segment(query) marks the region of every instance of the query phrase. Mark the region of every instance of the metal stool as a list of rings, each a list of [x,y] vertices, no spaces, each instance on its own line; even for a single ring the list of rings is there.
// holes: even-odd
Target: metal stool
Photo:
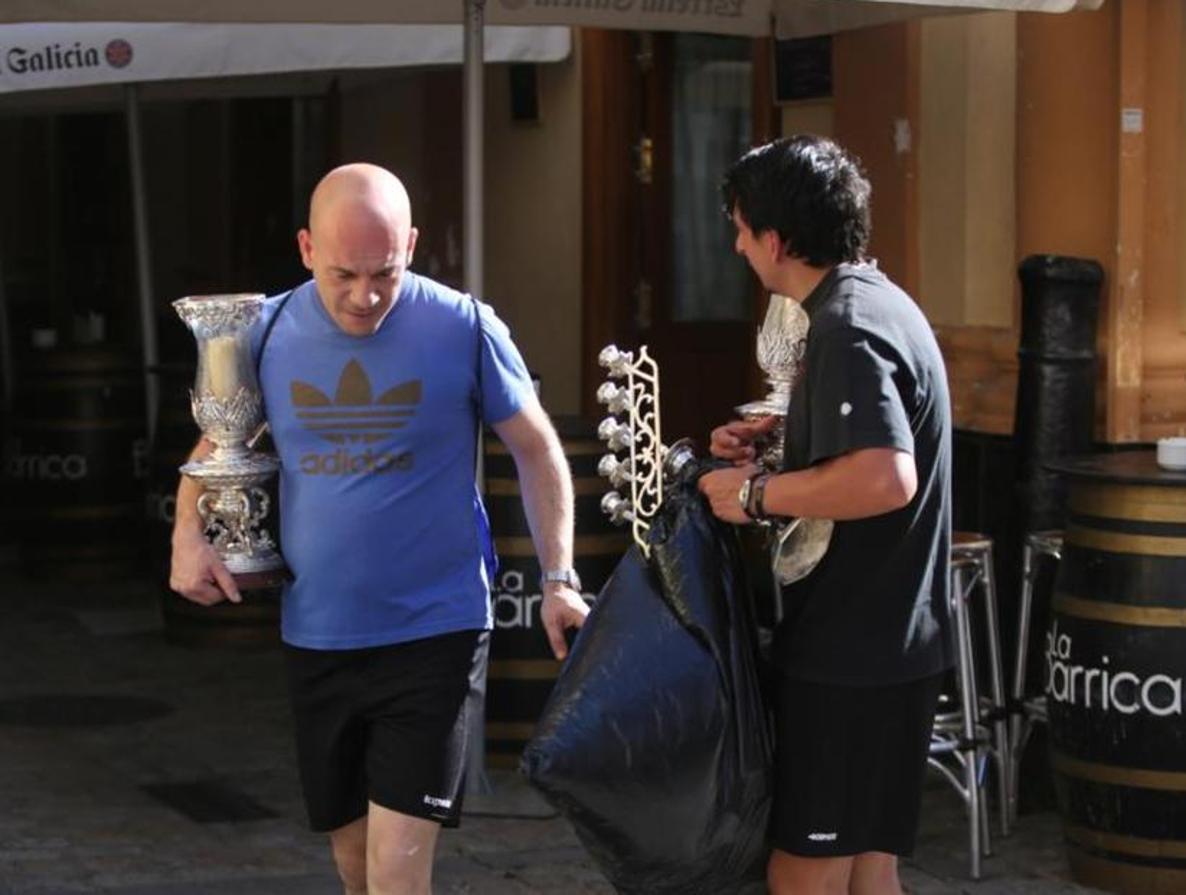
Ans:
[[[1007,802],[1010,789],[1009,730],[1009,718],[999,631],[999,621],[993,565],[993,543],[991,538],[980,533],[956,531],[953,535],[952,554],[953,561],[968,560],[972,561],[971,575],[965,575],[965,599],[969,598],[978,585],[982,598],[984,621],[984,637],[987,644],[989,665],[987,670],[990,694],[980,697],[980,722],[991,726],[992,734],[991,754],[996,771],[996,786],[999,804],[1001,834],[1008,835],[1010,819]]]
[[[1012,692],[1012,712],[1010,720],[1010,735],[1009,752],[1010,758],[1008,811],[1011,824],[1017,820],[1020,768],[1021,758],[1035,723],[1047,723],[1046,697],[1040,694],[1026,699],[1026,675],[1029,637],[1031,628],[1034,587],[1038,572],[1038,559],[1044,555],[1060,562],[1063,543],[1063,532],[1056,530],[1031,532],[1025,536],[1023,550],[1023,576],[1020,597],[1018,630]]]
[[[981,575],[978,559],[971,556],[957,555],[952,551],[950,608],[955,622],[956,648],[956,678],[959,704],[956,710],[949,709],[942,702],[936,715],[927,763],[942,774],[965,802],[969,825],[969,862],[971,879],[979,879],[981,874],[981,857],[992,854],[985,794],[983,788],[991,735],[984,723],[977,691],[975,652],[967,601]]]

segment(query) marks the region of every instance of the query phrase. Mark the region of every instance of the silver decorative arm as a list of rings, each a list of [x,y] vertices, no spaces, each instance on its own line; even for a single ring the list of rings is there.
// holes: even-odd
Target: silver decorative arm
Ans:
[[[602,500],[602,508],[616,524],[631,524],[633,538],[648,559],[650,550],[644,535],[663,500],[663,465],[669,450],[662,442],[659,408],[659,372],[656,362],[648,355],[646,346],[640,347],[637,360],[632,353],[609,345],[599,355],[599,363],[608,370],[609,379],[597,389],[597,397],[610,413],[598,426],[598,433],[611,452],[602,457],[597,470],[617,489],[629,488],[629,498],[625,497],[617,490],[609,491]]]

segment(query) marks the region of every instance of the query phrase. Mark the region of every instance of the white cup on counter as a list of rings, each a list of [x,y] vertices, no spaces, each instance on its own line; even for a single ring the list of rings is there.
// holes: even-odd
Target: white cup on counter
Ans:
[[[1156,456],[1158,465],[1167,470],[1180,471],[1186,471],[1186,436],[1158,438]]]

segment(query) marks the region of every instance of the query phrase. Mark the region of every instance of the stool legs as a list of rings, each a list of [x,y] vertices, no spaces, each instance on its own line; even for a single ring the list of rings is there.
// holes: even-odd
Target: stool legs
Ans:
[[[981,855],[989,853],[990,844],[986,820],[986,813],[981,786],[983,769],[980,733],[978,728],[979,706],[976,683],[974,650],[967,604],[968,595],[977,577],[967,563],[958,563],[953,568],[952,607],[956,630],[957,652],[957,680],[960,702],[960,733],[957,753],[961,767],[963,779],[960,789],[966,805],[969,829],[969,858],[971,879],[979,879],[981,872]]]
[[[976,721],[978,714],[978,704],[973,647],[967,608],[967,591],[965,587],[963,566],[956,575],[957,585],[954,595],[958,650],[958,679],[961,703],[963,764],[969,823],[969,840],[970,872],[973,879],[980,879],[983,826],[982,794],[980,784],[980,752]]]
[[[1046,716],[1044,695],[1026,700],[1026,677],[1029,641],[1032,623],[1034,589],[1038,572],[1038,556],[1045,555],[1057,560],[1061,559],[1062,537],[1061,531],[1029,533],[1025,538],[1022,557],[1022,584],[1020,596],[1017,643],[1011,694],[1013,707],[1010,722],[1009,753],[1010,759],[1008,808],[1010,822],[1015,824],[1018,814],[1018,803],[1021,757],[1035,721],[1045,721]]]
[[[1018,815],[1018,799],[1021,755],[1028,721],[1021,706],[1025,696],[1025,684],[1028,655],[1028,642],[1030,634],[1034,583],[1036,575],[1035,553],[1031,539],[1027,537],[1023,546],[1022,565],[1022,583],[1019,602],[1019,618],[1012,692],[1012,697],[1015,710],[1010,722],[1010,777],[1009,810],[1010,819],[1015,822]]]
[[[990,546],[978,554],[978,572],[983,591],[983,601],[989,658],[990,684],[992,693],[991,708],[987,714],[992,724],[994,745],[992,758],[997,771],[996,779],[1000,813],[1000,826],[1002,835],[1008,835],[1010,826],[1010,817],[1008,807],[1011,766],[1009,743],[1008,718],[1003,666],[1000,642],[992,548]]]

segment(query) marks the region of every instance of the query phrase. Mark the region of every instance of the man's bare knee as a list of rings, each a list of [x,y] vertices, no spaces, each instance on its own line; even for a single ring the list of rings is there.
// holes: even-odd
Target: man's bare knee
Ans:
[[[767,885],[771,895],[848,895],[849,880],[853,862],[852,857],[818,858],[797,856],[775,849],[767,865]]]
[[[330,833],[332,853],[339,875],[344,887],[346,895],[367,895],[367,818],[363,817]]]
[[[367,882],[370,895],[429,895],[435,846],[440,826],[435,822],[409,816],[370,803],[366,858]]]

